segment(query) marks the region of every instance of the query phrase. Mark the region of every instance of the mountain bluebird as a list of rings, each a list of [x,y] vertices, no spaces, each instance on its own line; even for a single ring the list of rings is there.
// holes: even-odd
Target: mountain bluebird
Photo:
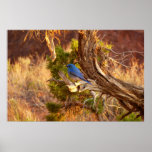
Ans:
[[[68,69],[68,73],[71,78],[76,81],[78,80],[82,80],[90,84],[92,84],[90,82],[86,80],[80,70],[73,64],[68,64],[67,67]]]

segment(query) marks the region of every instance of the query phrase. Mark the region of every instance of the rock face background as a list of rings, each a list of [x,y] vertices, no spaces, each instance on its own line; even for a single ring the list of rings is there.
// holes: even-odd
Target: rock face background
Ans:
[[[113,44],[113,50],[117,51],[115,52],[120,52],[133,51],[144,52],[144,31],[142,30],[112,30],[108,31],[110,30],[104,30],[106,31],[101,31],[101,37],[105,35],[104,39],[103,40],[109,43]],[[134,57],[135,55],[137,59],[138,59],[140,63],[142,63],[144,62],[143,53],[142,55],[138,53],[134,53]]]
[[[18,59],[18,57],[25,57],[31,55],[36,57],[37,55],[40,56],[43,54],[47,54],[49,55],[50,53],[45,41],[44,42],[40,42],[39,40],[31,38],[24,41],[27,31],[19,30],[9,30],[8,33],[8,58],[12,60],[11,61],[12,63]],[[117,52],[133,51],[144,52],[144,31],[142,30],[100,30],[98,33],[100,38],[104,41],[113,45],[113,49]],[[66,49],[70,47],[70,43],[72,38],[78,38],[78,32],[73,30],[68,30],[65,34],[63,33],[65,32],[61,31],[61,35],[59,35],[60,43],[61,46]],[[144,59],[140,54],[136,53],[135,54],[136,58],[138,59],[140,63],[143,63]],[[55,44],[57,44],[57,41],[55,41]]]

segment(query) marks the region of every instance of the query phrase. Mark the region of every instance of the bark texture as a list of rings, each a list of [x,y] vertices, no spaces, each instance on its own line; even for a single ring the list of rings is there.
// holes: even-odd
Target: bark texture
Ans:
[[[143,116],[141,117],[144,118],[144,88],[127,83],[112,76],[109,71],[104,67],[106,66],[102,66],[102,61],[104,64],[104,62],[107,57],[102,50],[100,46],[97,41],[96,31],[93,31],[90,30],[86,31],[80,31],[79,34],[79,38],[78,61],[81,67],[86,78],[88,78],[94,80],[103,94],[106,94],[117,99],[123,108],[124,108],[129,112],[127,113],[134,112],[140,112],[139,116]],[[100,63],[98,63],[97,57],[100,56]]]

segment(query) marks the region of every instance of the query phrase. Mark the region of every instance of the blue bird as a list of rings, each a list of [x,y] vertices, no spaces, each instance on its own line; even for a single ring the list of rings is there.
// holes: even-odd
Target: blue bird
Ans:
[[[67,67],[68,69],[68,73],[71,78],[76,81],[78,80],[82,80],[90,84],[92,84],[90,82],[86,80],[80,70],[73,64],[68,64]]]

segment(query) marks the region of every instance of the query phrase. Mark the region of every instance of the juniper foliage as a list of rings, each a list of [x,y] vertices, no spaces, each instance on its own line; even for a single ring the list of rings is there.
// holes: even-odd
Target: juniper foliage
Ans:
[[[78,42],[78,41],[74,39],[72,39],[71,43],[71,47],[72,51],[70,52],[66,52],[61,46],[57,46],[56,49],[56,59],[53,63],[51,59],[51,58],[47,56],[47,59],[48,63],[47,67],[50,71],[52,77],[55,79],[61,80],[61,79],[58,74],[59,71],[62,71],[70,80],[70,78],[68,75],[67,69],[66,65],[71,63],[76,65],[79,69],[80,67],[77,61]],[[89,91],[85,91],[80,93],[77,92],[71,93],[68,88],[64,83],[59,83],[55,81],[50,81],[49,85],[50,91],[59,101],[63,103],[68,101],[71,102],[78,101],[83,103],[86,99],[91,97]],[[56,119],[58,120],[54,113],[58,113],[56,111],[52,112],[52,111],[53,108],[57,106],[51,103],[53,102],[50,102],[46,105],[50,113],[50,114],[53,113],[53,115],[47,116],[47,120],[50,121],[56,121]]]

